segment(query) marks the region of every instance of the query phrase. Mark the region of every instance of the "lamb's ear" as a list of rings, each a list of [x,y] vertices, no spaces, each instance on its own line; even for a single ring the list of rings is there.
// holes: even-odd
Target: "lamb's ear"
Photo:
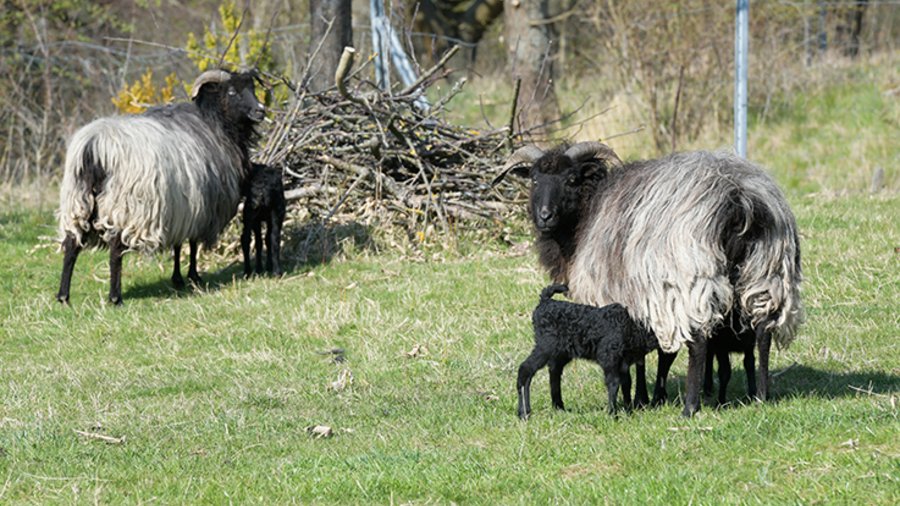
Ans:
[[[535,146],[531,145],[522,147],[513,153],[499,173],[492,181],[491,185],[495,186],[504,179],[507,174],[511,172],[515,175],[523,177],[527,176],[530,172],[531,165],[544,154],[543,150]]]

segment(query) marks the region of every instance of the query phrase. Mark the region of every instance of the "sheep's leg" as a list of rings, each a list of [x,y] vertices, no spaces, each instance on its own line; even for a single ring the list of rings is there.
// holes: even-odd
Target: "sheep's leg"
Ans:
[[[720,405],[726,403],[726,393],[728,384],[730,381],[732,371],[731,368],[730,359],[728,351],[724,349],[718,349],[716,355],[718,366],[719,392],[718,397],[718,402]]]
[[[657,375],[654,390],[654,394],[651,406],[658,406],[667,402],[667,378],[671,367],[678,353],[666,353],[661,350],[657,350],[658,362]]]
[[[617,410],[616,401],[621,380],[619,371],[604,371],[605,380],[608,396],[608,413],[614,416]]]
[[[706,367],[704,372],[703,391],[704,396],[711,396],[713,389],[713,361],[717,351],[714,346],[708,344],[706,355]],[[721,376],[721,360],[719,363],[720,371]]]
[[[263,249],[262,230],[261,232],[262,220],[255,220],[254,227],[254,241],[256,249],[255,251],[256,271],[259,275],[264,273],[262,259]]]
[[[123,305],[121,285],[122,258],[124,254],[125,248],[121,241],[119,233],[115,233],[111,238],[109,242],[110,258],[110,284],[109,301],[115,305]]]
[[[549,362],[549,376],[551,396],[552,405],[559,410],[565,410],[561,394],[561,376],[564,368],[571,359],[568,357],[554,357]]]
[[[685,404],[682,414],[686,417],[691,417],[699,411],[701,407],[701,384],[704,373],[706,362],[706,358],[707,340],[705,336],[695,336],[694,341],[688,343],[688,350],[689,354],[686,385]]]
[[[180,268],[180,262],[181,244],[179,243],[173,246],[173,264],[174,262],[173,273],[171,279],[173,285],[176,289],[180,289],[184,288],[185,284],[184,280],[182,276]]]
[[[761,401],[766,401],[768,396],[769,379],[768,375],[769,365],[769,357],[771,341],[771,333],[763,329],[762,324],[756,329],[758,351],[759,355],[759,371],[757,379],[758,387],[757,398]]]
[[[632,401],[630,392],[631,386],[631,378],[628,364],[623,364],[623,365],[619,373],[623,399],[623,405],[626,410],[630,410],[632,406]]]
[[[518,404],[518,415],[520,419],[526,420],[531,413],[530,396],[530,390],[531,382],[535,373],[546,365],[549,357],[534,350],[531,355],[522,362],[519,368],[517,382]]]
[[[751,345],[749,349],[745,350],[743,362],[745,372],[747,379],[747,394],[752,400],[757,394],[757,390],[755,372],[755,360],[753,347]]]
[[[283,272],[280,263],[280,250],[281,228],[281,223],[275,210],[270,213],[267,231],[268,244],[267,271],[276,276],[281,276]]]
[[[634,408],[641,408],[649,404],[649,398],[646,381],[646,372],[645,359],[641,358],[635,365],[635,391]]]
[[[75,264],[78,256],[82,248],[71,234],[67,234],[62,244],[64,255],[60,286],[57,296],[57,300],[62,303],[68,304],[70,295],[71,280]]]
[[[190,254],[189,263],[188,277],[194,284],[199,285],[203,282],[199,274],[197,268],[197,264],[198,244],[196,240],[190,240],[189,243]]]
[[[243,230],[241,236],[241,246],[244,262],[244,278],[251,278],[253,271],[252,267],[250,245],[252,230],[252,225],[249,220],[245,217]]]

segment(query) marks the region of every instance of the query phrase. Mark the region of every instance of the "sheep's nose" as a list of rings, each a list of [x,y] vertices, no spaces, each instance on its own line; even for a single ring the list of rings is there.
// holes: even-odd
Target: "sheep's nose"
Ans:
[[[541,207],[538,214],[539,218],[543,221],[547,221],[548,220],[552,217],[553,213],[551,211],[548,207]]]

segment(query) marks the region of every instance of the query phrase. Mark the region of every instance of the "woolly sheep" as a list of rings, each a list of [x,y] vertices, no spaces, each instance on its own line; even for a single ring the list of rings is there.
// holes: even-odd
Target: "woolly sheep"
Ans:
[[[256,137],[255,126],[264,117],[265,109],[255,96],[253,72],[235,73],[222,70],[211,70],[201,74],[194,83],[191,93],[192,102],[155,107],[139,115],[100,118],[78,130],[71,140],[67,152],[58,213],[59,231],[64,257],[58,300],[68,304],[72,272],[79,253],[86,246],[108,245],[110,252],[110,302],[122,304],[121,281],[122,254],[127,251],[153,252],[173,247],[175,264],[172,280],[176,287],[184,285],[180,270],[180,245],[186,241],[190,244],[189,278],[197,283],[196,255],[198,241],[210,247],[236,212],[240,197],[240,186],[249,166],[249,149]]]
[[[569,284],[574,301],[599,306],[613,302],[621,302],[635,319],[654,331],[662,350],[655,397],[664,396],[665,375],[677,349],[687,345],[689,356],[684,415],[690,416],[700,409],[700,383],[704,374],[707,340],[714,338],[733,307],[756,333],[759,353],[758,397],[764,401],[768,393],[768,356],[772,337],[782,347],[790,345],[803,318],[799,292],[801,277],[799,240],[794,216],[774,181],[761,168],[730,154],[705,152],[676,153],[659,159],[623,164],[609,147],[598,142],[584,142],[547,151],[529,145],[515,152],[493,182],[498,183],[507,173],[530,174],[532,182],[528,209],[533,222],[540,261],[555,282]]]

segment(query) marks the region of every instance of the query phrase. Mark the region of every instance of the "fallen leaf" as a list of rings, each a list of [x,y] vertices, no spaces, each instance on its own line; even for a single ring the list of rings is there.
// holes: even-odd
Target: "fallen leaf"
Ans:
[[[840,447],[841,446],[847,447],[851,449],[856,449],[858,446],[858,440],[854,440],[852,438],[842,443],[840,443]]]
[[[337,391],[342,391],[353,383],[353,377],[352,372],[346,368],[341,370],[336,381],[330,383],[330,389]]]
[[[411,350],[405,353],[406,357],[413,358],[426,355],[428,354],[428,349],[423,345],[415,344]]]
[[[333,436],[333,432],[331,427],[322,425],[317,425],[313,426],[310,426],[306,429],[309,434],[317,438],[328,438]]]

